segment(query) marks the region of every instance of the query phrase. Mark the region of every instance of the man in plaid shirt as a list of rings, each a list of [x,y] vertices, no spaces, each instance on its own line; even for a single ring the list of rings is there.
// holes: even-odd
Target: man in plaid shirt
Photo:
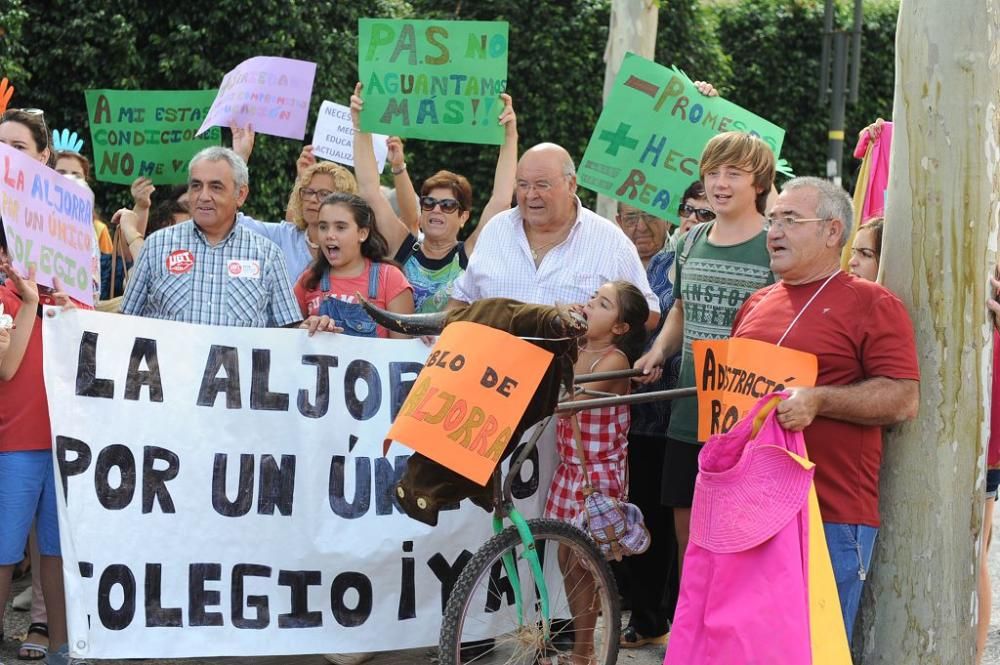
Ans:
[[[211,147],[198,153],[191,161],[189,168],[189,198],[193,219],[152,234],[145,244],[136,264],[121,305],[121,313],[200,324],[248,327],[285,327],[297,325],[303,318],[292,292],[281,250],[271,241],[237,223],[236,212],[249,195],[248,170],[243,159],[229,148]],[[320,330],[333,332],[337,330],[329,317],[312,317],[302,325],[313,333]]]

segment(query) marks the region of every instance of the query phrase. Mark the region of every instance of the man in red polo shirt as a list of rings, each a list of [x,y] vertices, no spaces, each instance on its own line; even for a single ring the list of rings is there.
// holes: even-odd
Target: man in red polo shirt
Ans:
[[[841,250],[849,236],[853,216],[851,199],[841,188],[819,178],[797,178],[786,183],[766,222],[770,268],[781,280],[752,294],[736,315],[732,336],[755,339],[811,353],[819,357],[817,387],[796,390],[777,407],[778,421],[786,430],[803,431],[809,456],[816,465],[815,483],[849,641],[879,525],[879,473],[882,456],[882,428],[916,416],[919,397],[919,376],[912,323],[900,300],[881,285],[855,277],[839,270]]]

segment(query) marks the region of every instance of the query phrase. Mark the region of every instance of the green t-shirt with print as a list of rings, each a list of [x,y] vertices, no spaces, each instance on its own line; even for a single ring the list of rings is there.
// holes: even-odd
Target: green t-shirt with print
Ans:
[[[678,265],[673,295],[683,301],[683,342],[681,366],[677,388],[694,387],[695,379],[692,341],[702,339],[722,339],[730,337],[732,324],[738,310],[751,294],[775,281],[769,265],[765,230],[740,244],[724,246],[714,244],[708,238],[708,230],[695,234],[699,227],[695,227],[679,243],[681,256],[689,237],[693,243],[681,265]],[[691,397],[675,400],[672,405],[668,434],[670,438],[691,443],[699,443],[697,436],[698,411],[697,398]]]

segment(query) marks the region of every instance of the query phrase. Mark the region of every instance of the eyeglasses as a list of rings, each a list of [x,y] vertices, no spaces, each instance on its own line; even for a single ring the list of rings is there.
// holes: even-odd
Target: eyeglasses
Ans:
[[[678,208],[678,214],[682,217],[687,217],[694,213],[698,221],[704,223],[715,219],[716,215],[712,210],[704,208],[695,208],[685,203],[680,205]]]
[[[445,213],[452,213],[456,211],[461,207],[459,201],[453,198],[436,199],[430,196],[424,196],[420,198],[420,206],[423,211],[430,212],[434,210],[436,206],[440,206],[441,211]]]
[[[299,190],[299,197],[304,200],[309,199],[315,199],[321,201],[335,192],[325,189],[317,190],[310,188],[303,188]]]
[[[831,218],[811,218],[799,219],[787,216],[779,219],[771,217],[766,217],[763,227],[766,232],[773,227],[780,231],[789,228],[809,223],[830,221]]]
[[[20,112],[29,115],[35,116],[44,115],[44,110],[37,108],[8,108],[7,111]]]
[[[625,215],[620,217],[620,224],[623,229],[633,229],[638,226],[641,222],[647,224],[659,222],[663,221],[651,214],[643,213]]]

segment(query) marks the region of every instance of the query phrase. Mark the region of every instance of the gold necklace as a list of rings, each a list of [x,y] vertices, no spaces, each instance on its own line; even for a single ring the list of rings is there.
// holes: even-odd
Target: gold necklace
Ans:
[[[419,240],[414,243],[412,248],[414,252],[421,251],[425,257],[435,259],[445,258],[459,243],[459,240],[454,241],[440,257],[430,257],[427,253],[428,244],[425,239],[422,243]],[[437,248],[431,248],[436,253],[441,251]]]
[[[533,260],[538,261],[539,257],[538,252],[549,248],[559,243],[563,239],[558,239],[552,242],[536,247],[531,245],[529,241],[529,247]]]

